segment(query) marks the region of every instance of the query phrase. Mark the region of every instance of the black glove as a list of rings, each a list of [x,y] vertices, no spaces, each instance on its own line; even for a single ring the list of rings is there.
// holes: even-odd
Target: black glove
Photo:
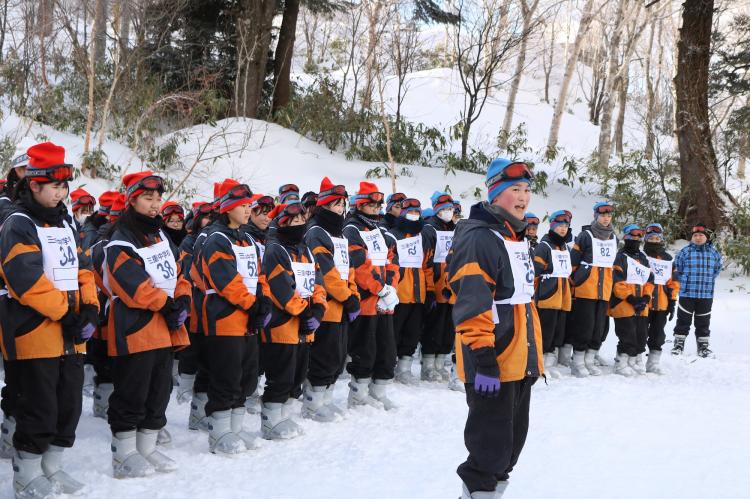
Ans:
[[[255,303],[251,309],[249,316],[250,326],[250,330],[253,331],[263,329],[267,324],[270,319],[270,315],[272,310],[272,304],[271,299],[262,295],[257,297]]]
[[[343,302],[343,306],[346,313],[353,313],[359,311],[361,307],[359,297],[352,295]]]
[[[176,330],[180,327],[179,318],[180,320],[180,315],[184,310],[182,303],[175,302],[175,300],[168,296],[166,303],[159,311],[164,318],[170,331]]]
[[[441,293],[444,299],[447,301],[452,297],[452,293],[451,289],[447,286],[443,288]]]
[[[639,302],[635,305],[634,306],[635,311],[640,314],[647,306],[651,298],[648,296],[644,296],[640,298]]]
[[[436,300],[435,293],[433,292],[429,292],[429,290],[426,294],[425,303],[425,310],[428,312],[432,311],[435,308],[436,304]]]
[[[675,302],[674,300],[670,300],[669,299],[667,308],[668,316],[668,321],[672,321],[674,319],[675,311]]]
[[[627,295],[626,301],[634,307],[638,305],[640,301],[640,298],[635,296],[636,295],[629,295],[628,297]]]
[[[60,320],[62,327],[62,331],[64,339],[73,342],[79,337],[81,328],[83,327],[83,318],[78,315],[73,307],[69,307],[68,311],[65,314]]]

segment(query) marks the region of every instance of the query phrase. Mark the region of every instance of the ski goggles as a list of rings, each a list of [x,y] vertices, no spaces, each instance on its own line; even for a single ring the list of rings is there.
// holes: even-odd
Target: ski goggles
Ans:
[[[614,211],[614,207],[611,205],[603,205],[595,208],[595,213],[598,214],[612,214]]]
[[[646,234],[663,234],[663,230],[661,226],[655,225],[650,225],[646,227]]]
[[[45,168],[37,168],[30,165],[27,167],[26,176],[28,179],[38,182],[64,182],[73,180],[73,166],[68,163]]]
[[[708,234],[708,230],[705,226],[701,225],[696,225],[698,226],[693,226],[692,230],[692,234],[699,233],[705,234],[707,235]]]
[[[500,172],[486,181],[486,186],[492,186],[503,181],[515,179],[526,179],[530,181],[533,180],[534,176],[530,166],[526,163],[518,162],[516,163],[512,163],[506,167]]]
[[[630,229],[626,232],[624,233],[628,236],[633,237],[643,237],[644,233],[643,229],[637,228],[633,228],[635,229]]]
[[[384,200],[384,194],[381,192],[371,192],[373,193],[361,194],[356,194],[356,201],[358,202],[362,201],[366,204],[372,203],[373,204],[378,204],[382,205]]]
[[[185,214],[183,208],[179,205],[172,205],[165,207],[162,211],[162,217],[169,217],[173,215],[178,215],[179,217],[184,219]]]
[[[277,216],[277,220],[279,224],[283,224],[291,218],[293,218],[303,213],[303,205],[299,202],[294,202],[285,206]]]
[[[402,202],[406,197],[407,196],[403,193],[395,193],[389,196],[387,201],[389,205],[393,205],[393,204]]]
[[[220,198],[220,204],[228,200],[233,199],[248,198],[252,196],[252,192],[249,187],[245,184],[241,184],[236,186],[231,189],[225,194]]]
[[[566,224],[570,224],[572,220],[572,213],[566,210],[563,212],[558,214],[554,214],[553,218],[551,218],[550,222],[553,223]]]
[[[348,197],[346,189],[344,185],[336,185],[329,189],[320,192],[316,199],[323,198],[331,196],[337,196]]]
[[[92,206],[96,204],[96,201],[94,197],[89,195],[85,195],[80,197],[72,204],[75,206]]]
[[[538,226],[540,222],[539,218],[535,217],[531,217],[526,219],[526,222],[528,226]]]
[[[314,206],[317,204],[318,196],[318,194],[310,194],[308,195],[303,197],[302,202],[302,203],[305,207],[309,207]]]
[[[439,196],[434,203],[436,206],[442,204],[453,204],[454,202],[453,197],[447,194],[446,194]]]
[[[130,198],[135,192],[144,190],[164,192],[164,181],[162,177],[154,175],[152,176],[148,176],[141,179],[127,188],[127,197]]]
[[[421,209],[421,203],[418,199],[412,198],[405,198],[401,203],[402,210],[417,209]]]
[[[211,213],[214,209],[214,207],[213,203],[202,203],[202,204],[195,206],[193,206],[193,212],[194,216],[196,216],[200,214],[207,214]]]
[[[260,208],[264,212],[268,212],[272,210],[275,206],[275,202],[272,196],[263,196],[255,200],[252,204],[252,208],[255,209]]]

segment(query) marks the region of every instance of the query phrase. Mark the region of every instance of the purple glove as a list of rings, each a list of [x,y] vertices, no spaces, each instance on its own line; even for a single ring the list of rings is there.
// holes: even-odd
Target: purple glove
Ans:
[[[89,322],[88,322],[82,328],[79,336],[81,340],[86,341],[90,339],[96,330],[96,329],[95,325]]]
[[[263,319],[263,327],[266,328],[269,324],[272,318],[272,313],[269,311],[265,316]]]
[[[358,309],[356,311],[347,313],[348,319],[350,323],[353,323],[360,314],[362,310]]]
[[[188,312],[187,311],[183,309],[179,314],[177,318],[177,324],[178,328],[183,326],[184,325],[186,321],[188,316]]]
[[[480,373],[476,373],[474,381],[474,388],[475,392],[484,397],[497,397],[499,394],[501,384],[499,378],[484,375]]]
[[[306,333],[313,332],[318,329],[320,325],[320,321],[316,318],[315,317],[311,317],[311,318],[305,320],[303,324],[304,326],[304,332]]]

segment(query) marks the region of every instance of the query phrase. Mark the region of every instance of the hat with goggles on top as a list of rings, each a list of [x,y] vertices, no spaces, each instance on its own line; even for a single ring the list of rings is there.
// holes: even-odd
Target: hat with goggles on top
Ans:
[[[535,214],[531,212],[527,212],[526,214],[525,212],[524,218],[528,226],[538,226],[540,222],[540,219]]]
[[[127,201],[135,198],[147,191],[155,191],[163,194],[165,190],[164,182],[163,178],[148,170],[123,176],[123,183],[126,189],[125,195]]]
[[[663,228],[661,224],[657,223],[650,223],[645,228],[645,235],[647,239],[653,237],[657,237],[659,242],[664,242]]]
[[[303,207],[301,203],[295,200],[287,204],[278,204],[269,214],[270,218],[275,220],[280,227],[285,224],[296,216],[303,212]]]
[[[279,203],[286,203],[295,200],[300,200],[299,187],[295,184],[285,184],[279,187]]]
[[[430,198],[432,206],[435,213],[439,213],[442,209],[454,209],[454,201],[451,195],[445,192],[439,191],[435,191]]]
[[[406,197],[405,193],[398,192],[394,193],[388,195],[386,199],[386,207],[385,211],[388,212],[398,203],[400,204]]]
[[[73,212],[76,212],[85,206],[89,206],[93,207],[96,203],[95,199],[92,195],[82,188],[78,188],[70,193],[72,204],[71,208]]]
[[[218,191],[219,198],[218,201],[220,214],[223,214],[238,206],[245,204],[252,204],[252,192],[246,184],[241,184],[237,181],[233,179],[225,179],[220,185]]]
[[[372,182],[360,182],[360,186],[354,197],[355,204],[358,208],[365,204],[372,203],[379,205],[382,205],[384,200],[384,194],[378,190],[378,186]]]
[[[28,181],[34,181],[38,183],[65,182],[73,180],[73,166],[65,162],[65,149],[50,142],[45,142],[32,146],[27,150],[28,162],[25,175]]]
[[[644,230],[637,224],[629,224],[624,227],[623,231],[624,235],[624,239],[628,240],[639,239],[643,238],[644,234]]]
[[[346,199],[348,196],[346,189],[344,185],[334,185],[328,177],[324,177],[321,182],[320,186],[320,190],[317,196],[316,206],[324,206],[333,202],[339,199]]]
[[[596,216],[602,214],[613,214],[614,210],[614,206],[612,203],[605,201],[596,202],[593,208],[594,214]]]
[[[185,217],[185,212],[181,205],[174,201],[167,201],[162,205],[161,210],[161,216],[166,219],[174,215],[178,216],[183,221]]]
[[[555,230],[559,226],[564,224],[570,226],[572,219],[572,213],[567,210],[558,210],[549,215],[550,227],[551,230]]]
[[[421,215],[422,211],[421,207],[421,203],[418,199],[412,198],[407,198],[401,201],[402,210],[399,217],[405,217],[409,213],[418,213]]]
[[[110,222],[114,222],[121,217],[126,205],[126,200],[125,195],[120,193],[116,193],[116,195],[113,199],[108,215]]]
[[[527,163],[514,161],[503,158],[497,158],[490,163],[486,176],[485,184],[488,190],[488,199],[490,203],[506,189],[521,182],[531,185],[534,177],[531,167]]]

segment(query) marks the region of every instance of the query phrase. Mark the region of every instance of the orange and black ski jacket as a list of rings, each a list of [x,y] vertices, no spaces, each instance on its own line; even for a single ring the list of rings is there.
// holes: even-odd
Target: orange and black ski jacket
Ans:
[[[636,316],[636,312],[634,308],[626,299],[630,296],[634,296],[638,298],[646,296],[651,298],[654,288],[653,281],[654,277],[652,272],[646,284],[642,285],[627,283],[628,265],[628,257],[639,262],[642,266],[649,267],[649,263],[645,254],[639,251],[637,254],[628,254],[622,249],[617,253],[613,268],[613,277],[614,283],[612,296],[610,302],[609,315],[614,318],[623,318]],[[643,309],[639,315],[643,317],[648,316],[649,310],[649,306]]]
[[[202,324],[201,325],[202,318],[199,307],[202,307],[203,299],[203,294],[193,281],[192,271],[193,263],[193,252],[197,237],[195,233],[187,235],[181,243],[178,250],[180,254],[180,264],[185,280],[191,285],[191,301],[190,316],[187,325],[188,332],[192,334],[203,333]]]
[[[190,344],[184,325],[176,331],[169,331],[165,320],[160,312],[169,297],[165,291],[154,286],[145,268],[143,260],[131,247],[117,244],[121,242],[132,245],[138,249],[161,242],[161,236],[149,236],[149,242],[146,246],[131,230],[121,224],[117,225],[106,249],[106,275],[113,298],[109,313],[108,330],[108,352],[110,356],[118,356],[170,347],[181,347]],[[177,248],[170,243],[170,249],[177,264],[177,283],[173,298],[190,297],[190,286],[183,276],[179,264]]]
[[[534,256],[535,280],[535,299],[537,308],[567,311],[571,311],[572,294],[569,279],[562,277],[552,277],[553,268],[552,255],[552,250],[561,251],[569,251],[566,241],[553,232],[544,235],[541,241],[533,252]]]
[[[349,248],[350,265],[354,272],[354,277],[360,297],[361,309],[361,316],[373,316],[377,314],[376,306],[378,299],[378,294],[386,283],[398,289],[399,273],[398,257],[395,238],[386,236],[387,232],[379,227],[376,221],[363,215],[356,211],[349,215],[345,222],[343,233],[348,240]],[[388,257],[385,266],[375,266],[369,258],[367,245],[360,235],[360,231],[367,232],[376,230],[381,232],[388,248]]]
[[[92,243],[89,249],[91,256],[93,271],[96,283],[100,308],[99,325],[93,337],[96,339],[106,341],[108,336],[107,325],[108,312],[111,296],[109,291],[104,282],[105,248],[109,241],[105,234],[112,225],[108,223],[100,227],[96,236],[90,240]]]
[[[201,312],[203,319],[203,328],[207,336],[244,336],[250,333],[248,325],[250,309],[258,299],[269,292],[264,291],[265,277],[261,270],[260,249],[253,239],[239,229],[231,229],[219,221],[211,225],[211,229],[207,234],[200,253],[200,274],[207,290]],[[244,283],[242,275],[238,271],[237,257],[232,249],[232,245],[255,248],[256,261],[251,271],[258,280],[256,288],[251,292]]]
[[[321,222],[318,217],[313,217],[310,222],[310,227],[307,232],[304,239],[306,245],[311,251],[322,276],[322,283],[327,295],[328,307],[322,320],[323,322],[340,323],[343,317],[343,304],[352,296],[359,297],[354,277],[355,273],[351,268],[347,280],[343,279],[335,264],[334,257],[334,248],[332,237],[344,238],[342,233],[337,233],[335,229],[328,224]]]
[[[434,258],[437,241],[437,231],[451,232],[455,231],[455,225],[453,222],[447,223],[434,216],[427,219],[422,232],[423,238],[427,240],[427,243],[432,250],[432,278],[434,291],[437,303],[447,303],[451,304],[455,303],[455,295],[453,295],[448,284],[446,269],[447,267],[447,262],[435,262]]]
[[[508,241],[524,241],[523,231],[514,231],[510,223],[489,210],[486,202],[473,205],[468,219],[460,221],[457,225],[447,270],[449,283],[456,296],[456,301],[453,307],[453,320],[456,330],[457,369],[460,379],[472,384],[477,368],[471,351],[486,347],[494,348],[502,381],[516,381],[528,377],[540,377],[543,373],[543,363],[541,330],[536,307],[533,301],[523,304],[500,304],[496,302],[508,299],[514,295],[515,289],[509,254],[501,238]],[[533,272],[529,253],[528,271]]]
[[[654,291],[650,307],[652,311],[668,311],[669,301],[677,301],[680,288],[679,275],[673,264],[671,276],[665,284],[658,284],[654,283]],[[650,248],[648,242],[644,246],[644,251],[648,257],[668,261],[673,261],[673,256],[666,252],[662,244],[659,247],[654,249]]]
[[[8,360],[20,360],[50,358],[85,352],[85,343],[77,345],[63,337],[60,321],[72,306],[78,312],[82,303],[99,306],[90,255],[82,250],[78,232],[71,226],[76,245],[78,264],[78,291],[64,291],[57,289],[45,274],[42,247],[36,227],[52,227],[37,219],[26,209],[18,207],[14,214],[5,220],[0,238],[0,264],[8,295],[2,301],[3,310],[0,310],[3,336],[2,349],[4,358]],[[62,221],[58,226],[65,226]]]
[[[592,251],[592,235],[590,226],[583,226],[581,233],[575,238],[575,242],[571,250],[571,260],[573,271],[571,278],[574,297],[587,299],[608,301],[611,297],[613,284],[612,277],[613,268],[594,267],[591,263],[593,258]],[[610,239],[617,239],[613,233]]]
[[[319,268],[316,263],[315,283],[312,296],[308,298],[302,298],[297,288],[294,274],[292,270],[292,262],[307,263],[315,263],[314,257],[305,244],[301,242],[295,245],[284,244],[275,236],[268,241],[262,267],[270,290],[269,294],[273,305],[271,321],[262,333],[261,338],[264,343],[295,344],[314,341],[313,333],[301,335],[300,315],[304,313],[312,304],[320,304],[326,309],[326,294],[323,284],[323,279]]]
[[[435,288],[433,270],[434,245],[430,245],[430,240],[423,235],[421,239],[423,254],[422,266],[418,268],[399,267],[399,280],[397,290],[400,304],[420,304],[425,303],[427,293],[435,293]],[[422,235],[424,226],[423,221],[410,221],[400,216],[396,221],[394,226],[389,232],[397,241]]]

